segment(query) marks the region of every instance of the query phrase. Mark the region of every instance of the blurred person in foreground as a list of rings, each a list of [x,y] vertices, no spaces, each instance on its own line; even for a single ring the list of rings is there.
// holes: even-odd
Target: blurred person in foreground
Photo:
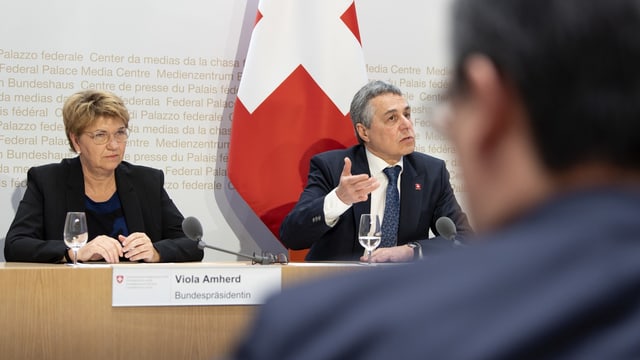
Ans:
[[[375,268],[293,288],[268,301],[234,355],[238,359],[553,359],[640,359],[640,68],[640,0],[457,0],[452,25],[454,72],[446,130],[456,146],[466,183],[471,214],[479,239],[461,251],[447,252],[424,261],[400,267]]]
[[[446,248],[451,242],[442,238],[428,240],[430,228],[437,236],[436,222],[439,217],[450,217],[463,237],[471,231],[466,215],[462,212],[449,181],[449,174],[443,160],[415,151],[415,136],[410,106],[399,88],[386,82],[372,81],[362,87],[353,97],[350,108],[350,114],[359,144],[344,150],[332,150],[314,156],[311,160],[307,184],[295,206],[282,223],[280,230],[280,240],[289,248],[297,250],[310,248],[305,260],[315,261],[340,260],[365,260],[363,249],[358,240],[358,228],[361,215],[369,213],[380,215],[382,230],[382,244],[373,253],[372,262],[407,262],[419,257],[423,251],[429,253],[440,248]],[[391,203],[397,204],[395,211],[386,207]]]
[[[133,165],[123,160],[128,136],[129,113],[121,99],[112,93],[94,90],[88,90],[74,94],[67,99],[63,107],[63,119],[66,133],[71,149],[79,156],[63,160],[58,164],[51,164],[31,168],[27,174],[27,188],[6,237],[5,250],[6,261],[41,262],[57,263],[72,260],[73,254],[62,241],[65,218],[67,211],[86,212],[89,235],[89,242],[78,251],[78,261],[104,261],[108,263],[123,261],[168,262],[200,261],[203,257],[203,251],[199,250],[196,243],[186,238],[181,228],[183,217],[164,189],[164,175],[162,171],[146,167]]]

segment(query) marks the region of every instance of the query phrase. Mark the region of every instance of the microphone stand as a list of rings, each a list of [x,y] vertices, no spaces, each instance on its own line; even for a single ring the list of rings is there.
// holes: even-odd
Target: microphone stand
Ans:
[[[198,242],[198,248],[201,249],[207,248],[210,249],[215,250],[251,260],[252,264],[256,264],[267,265],[276,263],[281,264],[288,264],[288,259],[284,254],[280,254],[276,256],[270,253],[266,253],[263,255],[256,255],[255,253],[252,255],[248,255],[212,246],[206,243],[200,239]]]
[[[462,247],[465,245],[462,242],[457,239],[457,234],[452,234],[452,237],[451,235],[450,239],[453,243],[453,246],[456,247]]]

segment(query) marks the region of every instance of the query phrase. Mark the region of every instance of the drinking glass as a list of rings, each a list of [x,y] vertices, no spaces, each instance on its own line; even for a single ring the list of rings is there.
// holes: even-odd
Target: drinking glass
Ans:
[[[71,248],[74,254],[73,265],[77,266],[77,253],[80,248],[85,245],[88,239],[88,233],[85,212],[68,212],[66,216],[63,238],[66,245]]]
[[[371,263],[372,252],[380,245],[381,239],[381,231],[380,220],[378,215],[362,214],[360,219],[358,236],[360,244],[366,249],[367,253],[367,262]]]

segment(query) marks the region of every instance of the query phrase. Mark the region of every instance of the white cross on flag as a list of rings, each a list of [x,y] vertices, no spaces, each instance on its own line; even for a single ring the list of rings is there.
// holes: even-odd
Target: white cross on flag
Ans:
[[[246,202],[277,237],[280,223],[296,202],[306,182],[310,158],[317,153],[332,149],[349,147],[357,142],[348,112],[352,96],[367,82],[367,78],[358,25],[354,0],[261,0],[234,109],[228,169],[230,181]]]

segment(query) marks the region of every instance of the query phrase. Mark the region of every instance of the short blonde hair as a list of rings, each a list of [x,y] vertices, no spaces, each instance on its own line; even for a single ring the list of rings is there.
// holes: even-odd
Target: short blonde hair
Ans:
[[[85,90],[72,95],[65,101],[62,111],[65,130],[71,151],[76,152],[73,146],[70,134],[74,134],[78,138],[85,129],[92,125],[97,118],[102,117],[120,118],[128,129],[129,113],[122,99],[116,95],[107,91],[95,90]]]

